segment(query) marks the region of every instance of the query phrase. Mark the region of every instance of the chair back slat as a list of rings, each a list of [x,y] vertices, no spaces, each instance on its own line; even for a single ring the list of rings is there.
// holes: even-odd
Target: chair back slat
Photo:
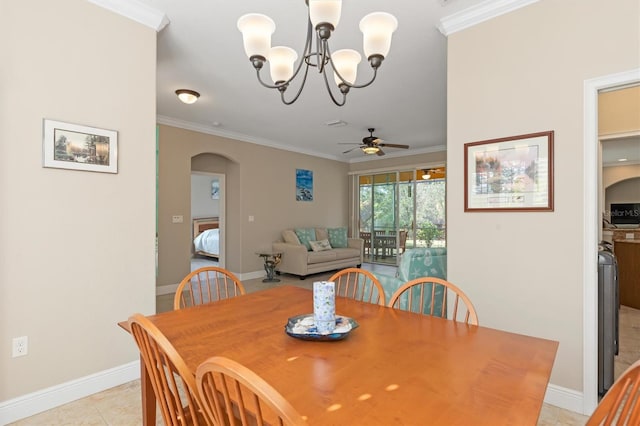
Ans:
[[[392,296],[388,306],[393,308],[400,309],[427,315],[440,317],[470,324],[477,325],[478,321],[475,309],[467,295],[459,288],[453,284],[443,279],[435,277],[422,277],[407,282],[398,288]]]
[[[335,283],[335,295],[375,304],[386,305],[386,300],[384,290],[378,279],[369,271],[358,268],[346,268],[336,273],[327,280]]]
[[[203,404],[205,413],[212,424],[233,426],[262,425],[302,426],[308,423],[281,394],[254,372],[239,363],[224,357],[214,356],[202,363],[196,371],[196,381],[199,394]]]
[[[585,426],[634,425],[640,425],[640,359],[629,367],[614,383],[604,396],[587,422]]]
[[[207,423],[202,413],[194,375],[188,368],[181,357],[166,338],[149,319],[140,314],[135,314],[129,318],[128,324],[131,333],[139,348],[142,361],[149,376],[160,411],[166,425],[206,425]]]
[[[245,294],[245,290],[240,280],[231,272],[223,268],[211,266],[197,269],[186,276],[179,285],[174,298],[174,310],[183,308],[217,301]]]

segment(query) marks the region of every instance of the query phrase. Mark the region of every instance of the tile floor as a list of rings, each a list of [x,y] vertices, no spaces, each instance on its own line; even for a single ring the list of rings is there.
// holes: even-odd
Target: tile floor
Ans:
[[[17,426],[28,426],[97,425],[132,426],[141,424],[140,381],[135,380],[19,421],[11,424]],[[623,306],[620,313],[620,354],[616,359],[616,377],[631,363],[640,358],[640,311]],[[537,426],[563,426],[584,425],[588,417],[544,403]],[[242,282],[248,292],[258,291],[266,286],[281,285],[293,285],[311,288],[313,282],[328,278],[332,273],[313,275],[302,281],[296,276],[280,275],[281,283],[262,283],[262,279],[248,280]],[[157,297],[157,306],[158,312],[172,309],[173,294]],[[364,264],[363,267],[376,272],[393,273],[389,266]],[[158,424],[162,424],[161,417],[158,412]]]

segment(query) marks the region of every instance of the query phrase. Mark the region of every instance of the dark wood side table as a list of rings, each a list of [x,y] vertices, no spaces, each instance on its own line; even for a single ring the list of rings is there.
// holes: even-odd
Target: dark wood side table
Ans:
[[[280,279],[274,277],[275,271],[275,267],[281,262],[282,252],[262,251],[256,254],[264,259],[264,268],[267,274],[266,278],[261,281],[264,282],[280,282]]]

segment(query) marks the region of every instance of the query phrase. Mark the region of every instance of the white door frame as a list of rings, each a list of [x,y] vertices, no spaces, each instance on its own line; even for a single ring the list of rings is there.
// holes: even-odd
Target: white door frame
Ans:
[[[634,83],[640,81],[640,68],[586,80],[584,84],[584,184],[584,206],[583,210],[584,236],[583,256],[584,272],[583,300],[584,304],[583,315],[583,414],[590,415],[598,404],[598,310],[597,273],[598,269],[597,254],[598,240],[601,224],[599,201],[600,190],[599,185],[600,168],[598,125],[598,93],[602,90]]]

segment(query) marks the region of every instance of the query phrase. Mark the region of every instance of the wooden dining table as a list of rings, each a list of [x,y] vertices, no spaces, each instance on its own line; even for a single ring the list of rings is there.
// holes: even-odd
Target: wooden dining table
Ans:
[[[153,315],[150,319],[170,341],[192,371],[208,358],[215,355],[231,358],[253,370],[273,386],[313,425],[536,425],[558,347],[558,342],[403,311],[340,297],[336,297],[336,314],[351,318],[359,324],[344,339],[335,341],[306,341],[285,334],[288,318],[313,312],[312,291],[294,286],[279,286],[229,299],[190,308]],[[145,425],[155,425],[155,399],[148,377],[142,377],[143,413]],[[127,322],[118,323],[126,330]]]

